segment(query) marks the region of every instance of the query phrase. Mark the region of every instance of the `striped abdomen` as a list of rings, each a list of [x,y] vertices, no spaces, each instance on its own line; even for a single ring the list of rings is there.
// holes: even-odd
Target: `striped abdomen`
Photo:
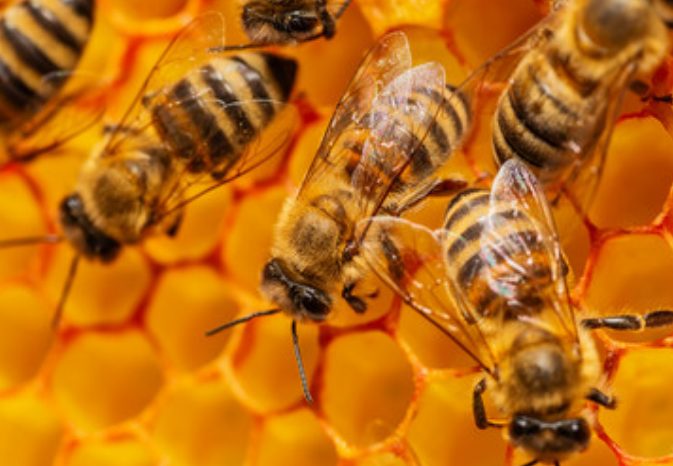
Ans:
[[[231,165],[236,162],[247,146],[272,119],[280,109],[281,103],[287,101],[294,84],[297,65],[294,60],[267,53],[242,53],[234,56],[214,58],[199,68],[190,72],[181,80],[167,90],[163,101],[152,105],[151,111],[155,128],[166,145],[181,159],[192,173],[209,172],[215,178],[224,176]]]
[[[605,90],[598,77],[594,79],[589,73],[608,73],[610,66],[582,65],[583,56],[579,50],[561,51],[552,46],[541,50],[534,50],[521,62],[512,76],[511,83],[501,97],[493,120],[493,145],[497,163],[501,164],[511,158],[517,158],[527,164],[543,183],[557,181],[573,163],[584,158],[594,147],[605,125],[605,113],[608,103],[605,97]],[[573,69],[568,68],[569,57],[561,57],[562,53],[573,54],[573,61],[581,65]]]
[[[22,120],[31,116],[40,109],[42,105],[54,95],[78,62],[89,37],[93,22],[94,0],[24,0],[6,9],[0,20],[0,124],[14,126]]]
[[[444,228],[451,232],[443,246],[449,274],[453,274],[454,281],[481,316],[492,316],[504,313],[504,318],[511,318],[523,312],[537,312],[542,308],[542,292],[551,286],[551,270],[541,230],[525,212],[515,209],[508,203],[492,205],[488,190],[467,190],[453,199],[446,213]]]
[[[409,105],[405,106],[395,101],[395,108],[378,108],[366,115],[361,128],[343,136],[333,151],[347,151],[345,174],[350,179],[356,169],[359,173],[355,180],[358,187],[367,197],[378,198],[381,189],[386,189],[389,184],[385,181],[399,174],[398,178],[394,180],[389,201],[394,204],[396,193],[403,197],[406,192],[424,182],[446,162],[450,156],[459,146],[470,125],[471,111],[468,103],[462,94],[456,93],[452,87],[447,86],[443,93],[435,89],[420,87],[415,89],[407,99]],[[367,160],[362,160],[365,138],[370,137],[369,128],[385,135],[385,139],[376,150],[368,154]],[[419,107],[425,112],[432,111],[432,121],[430,126],[419,124]],[[406,167],[399,173],[401,167]]]

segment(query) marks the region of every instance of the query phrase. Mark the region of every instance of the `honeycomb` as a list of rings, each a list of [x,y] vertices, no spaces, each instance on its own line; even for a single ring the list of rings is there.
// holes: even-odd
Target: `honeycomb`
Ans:
[[[49,324],[73,251],[66,245],[44,245],[0,250],[0,464],[16,466],[235,466],[363,466],[518,465],[528,461],[495,431],[476,431],[471,414],[471,388],[479,376],[473,365],[451,342],[384,290],[361,318],[341,307],[327,326],[300,325],[300,343],[316,403],[309,407],[303,400],[292,351],[289,320],[283,316],[268,317],[210,339],[203,332],[240,314],[265,308],[257,291],[260,269],[268,254],[272,226],[283,199],[297,187],[318,144],[334,106],[365,52],[384,31],[402,28],[410,36],[416,61],[437,60],[446,65],[448,81],[456,83],[485,59],[524,32],[548,11],[546,0],[355,0],[339,23],[337,36],[331,41],[318,41],[285,51],[298,58],[303,123],[286,158],[191,204],[178,237],[150,239],[140,246],[127,248],[112,265],[82,263],[65,310],[64,326],[54,335]],[[616,128],[596,201],[586,218],[580,218],[562,201],[557,212],[563,239],[575,277],[573,295],[586,316],[673,308],[673,112],[667,104],[644,104],[630,98]],[[595,334],[604,362],[606,387],[619,398],[618,410],[593,410],[594,437],[588,451],[569,460],[567,465],[673,465],[673,335],[662,329],[630,335],[599,331]],[[103,90],[92,104],[105,106],[110,122],[121,116],[169,39],[200,12],[216,8],[227,17],[227,43],[244,41],[237,19],[238,4],[231,0],[98,0],[96,27],[80,68],[104,77]],[[74,185],[80,164],[101,137],[99,128],[87,132],[60,154],[0,171],[0,221],[3,239],[55,232],[58,201]],[[446,169],[470,177],[490,167],[487,118],[483,117],[463,154],[458,154]],[[437,226],[446,200],[429,200],[410,217]],[[667,92],[673,79],[666,62],[652,78],[656,90]]]

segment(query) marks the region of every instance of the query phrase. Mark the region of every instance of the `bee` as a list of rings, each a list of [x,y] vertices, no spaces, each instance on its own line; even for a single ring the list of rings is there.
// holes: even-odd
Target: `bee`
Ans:
[[[86,118],[67,128],[49,128],[49,124],[60,111],[75,99],[75,93],[59,94],[61,89],[72,74],[83,53],[93,26],[95,5],[93,0],[22,0],[11,5],[4,10],[0,18],[0,133],[3,137],[0,161],[21,160],[25,161],[56,147],[85,129],[96,118]],[[42,136],[39,143],[30,139],[38,133]]]
[[[465,185],[461,180],[440,180],[436,172],[459,145],[470,126],[470,107],[464,99],[445,83],[443,67],[435,62],[412,66],[409,44],[405,33],[398,32],[385,35],[367,55],[337,107],[321,144],[296,196],[287,198],[276,223],[270,260],[263,266],[261,292],[278,307],[261,315],[285,312],[292,320],[292,334],[306,401],[311,402],[296,341],[296,322],[325,322],[339,294],[356,313],[364,312],[368,304],[354,290],[363,273],[364,265],[358,257],[359,238],[355,236],[355,223],[381,212],[400,214],[429,194],[444,194]],[[211,330],[209,335],[259,316],[255,313]]]
[[[303,42],[323,37],[329,39],[333,37],[336,31],[336,22],[341,16],[349,5],[351,0],[336,1],[332,0],[245,0],[243,7],[241,18],[244,29],[249,38],[256,44],[283,44]]]
[[[477,81],[505,82],[492,121],[492,145],[497,166],[512,158],[523,161],[543,183],[550,198],[556,198],[565,186],[576,194],[581,204],[589,203],[600,177],[612,132],[626,91],[661,64],[669,49],[668,26],[672,25],[673,7],[663,0],[565,0],[554,3],[554,12],[530,32],[491,59],[469,79],[465,86],[470,87]]]
[[[406,303],[457,343],[481,368],[485,376],[476,384],[473,394],[473,412],[477,428],[504,427],[506,437],[533,457],[527,466],[540,462],[558,464],[573,454],[587,448],[592,433],[584,410],[587,400],[611,409],[616,407],[615,399],[597,388],[601,380],[599,357],[589,330],[599,328],[630,330],[673,324],[673,310],[655,310],[643,316],[624,315],[578,320],[569,295],[563,256],[552,216],[541,185],[522,161],[511,159],[503,164],[495,178],[491,189],[466,189],[453,198],[448,207],[442,228],[433,231],[403,219],[380,216],[363,224],[370,229],[363,244],[363,258],[373,269]],[[488,390],[501,418],[493,419],[487,415],[482,396]]]
[[[210,13],[199,18],[172,42],[154,67],[134,103],[118,125],[109,128],[109,138],[100,152],[94,152],[83,166],[76,189],[61,201],[59,216],[64,238],[74,247],[76,254],[54,320],[57,324],[80,257],[105,263],[115,259],[123,246],[137,243],[149,235],[162,232],[172,236],[177,233],[185,206],[203,194],[248,172],[266,161],[285,147],[296,123],[296,115],[287,103],[294,85],[298,63],[293,59],[261,51],[250,51],[234,54],[210,53],[210,46],[221,46],[224,25],[220,14]],[[260,132],[273,123],[279,124],[279,136],[272,142],[261,143]]]

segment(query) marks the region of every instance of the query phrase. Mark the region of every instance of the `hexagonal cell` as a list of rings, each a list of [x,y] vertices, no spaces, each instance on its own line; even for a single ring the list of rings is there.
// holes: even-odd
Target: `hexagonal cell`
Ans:
[[[258,412],[272,412],[286,408],[302,400],[303,396],[291,338],[291,321],[284,314],[271,317],[264,317],[246,324],[237,340],[228,350],[225,362],[227,370],[241,390],[240,396]],[[298,325],[299,342],[308,381],[311,381],[318,361],[318,331],[315,325]]]
[[[294,466],[333,466],[337,464],[338,458],[334,446],[321,427],[318,421],[310,411],[302,409],[286,415],[276,416],[267,419],[264,424],[259,441],[259,450],[254,453],[256,460],[255,464],[261,466],[293,465]]]
[[[0,457],[4,458],[14,466],[43,466],[54,462],[64,430],[61,419],[52,407],[42,399],[26,395],[0,400],[0,453]]]
[[[124,332],[106,333],[87,333],[78,337],[67,346],[57,363],[53,376],[53,390],[55,398],[71,422],[79,428],[86,431],[96,431],[102,428],[119,423],[138,415],[149,405],[159,390],[163,382],[161,367],[154,350],[139,331],[133,330]]]
[[[145,242],[144,246],[149,255],[159,262],[165,264],[199,259],[210,253],[216,247],[226,223],[226,215],[229,210],[231,202],[231,190],[226,187],[221,187],[216,190],[205,195],[188,204],[185,208],[184,215],[180,227],[176,236],[172,238],[162,234],[158,234],[150,238]],[[199,190],[203,190],[204,186],[198,185]]]
[[[440,25],[442,14],[442,3],[431,0],[421,0],[411,3],[403,3],[393,0],[370,0],[358,4],[364,15],[368,20],[377,35],[381,35],[387,31],[397,27],[401,24],[408,25],[412,24],[426,26],[436,28]]]
[[[331,343],[326,352],[323,384],[320,400],[326,419],[341,437],[351,446],[362,447],[381,441],[393,433],[403,418],[411,402],[414,387],[412,368],[397,344],[388,336],[379,332],[360,332],[340,337]]]
[[[220,382],[199,383],[187,380],[183,380],[171,387],[159,408],[153,423],[152,432],[155,443],[165,457],[163,462],[188,466],[215,466],[244,464],[253,422],[251,415],[240,405],[232,395],[227,385]]]
[[[643,349],[629,350],[620,361],[617,373],[612,382],[612,391],[617,398],[619,404],[615,410],[601,410],[599,416],[609,436],[630,454],[653,458],[673,454],[673,425],[671,421],[673,414],[673,403],[671,399],[670,382],[673,378],[673,349]]]
[[[410,307],[403,306],[399,326],[399,338],[408,345],[410,349],[425,367],[430,368],[468,368],[478,365],[446,335],[440,331]]]
[[[591,210],[591,219],[600,227],[626,227],[651,223],[660,212],[669,192],[673,179],[673,138],[658,120],[653,117],[640,117],[621,121],[614,131],[605,165],[601,183]]]
[[[0,390],[7,390],[27,381],[36,374],[44,360],[52,342],[53,334],[50,323],[52,310],[37,293],[27,286],[14,285],[0,288]]]
[[[480,431],[475,426],[471,407],[472,393],[475,381],[474,376],[434,381],[425,388],[419,401],[418,412],[409,429],[408,439],[422,466],[442,466],[453,463],[459,457],[462,464],[479,465],[493,465],[502,464],[506,445],[501,433],[495,429]],[[489,415],[495,416],[494,412]]]
[[[471,66],[475,67],[480,65],[490,56],[505,47],[535,24],[541,17],[539,9],[535,6],[535,2],[527,0],[516,0],[505,2],[494,2],[490,0],[474,0],[469,2],[457,2],[450,7],[444,25],[446,29],[451,30],[458,47],[463,56]],[[488,34],[482,33],[489,30]]]
[[[33,194],[26,183],[17,174],[3,173],[0,177],[0,223],[2,230],[0,240],[39,236],[46,234],[45,220]],[[0,278],[3,279],[17,275],[26,271],[27,266],[35,259],[40,246],[20,246],[0,249]]]
[[[151,272],[146,260],[135,247],[126,247],[114,262],[106,264],[81,259],[73,285],[64,308],[63,317],[64,321],[79,326],[120,324],[128,320],[140,302],[149,287],[151,279]],[[53,303],[58,303],[74,254],[73,250],[68,244],[58,247],[53,264],[46,279],[45,288]]]
[[[289,176],[290,180],[294,186],[300,187],[302,182],[311,163],[316,154],[328,125],[330,116],[331,109],[325,107],[324,114],[320,114],[320,119],[314,122],[310,126],[305,126],[295,146],[289,166]]]
[[[213,269],[202,266],[195,266],[166,271],[161,277],[145,315],[148,328],[166,356],[174,367],[180,370],[192,370],[214,359],[221,351],[228,337],[206,338],[204,332],[234,318],[238,311],[238,305],[233,298],[230,288]]]
[[[585,297],[587,314],[613,315],[633,312],[640,313],[662,308],[673,308],[673,289],[670,285],[670,278],[673,274],[673,252],[665,240],[655,235],[632,235],[615,237],[604,244],[598,257],[593,276]],[[662,336],[670,333],[670,327],[646,332],[610,332],[613,337],[631,341],[651,339],[656,336]]]
[[[382,453],[371,455],[365,458],[354,463],[355,465],[360,466],[406,466],[409,464],[407,462],[392,453],[386,452],[387,453]]]
[[[238,206],[234,222],[228,232],[222,252],[222,259],[230,276],[251,291],[256,293],[260,282],[261,273],[265,263],[269,259],[274,223],[287,194],[283,188],[273,188],[260,193],[252,193],[244,198]]]
[[[68,459],[63,463],[67,466],[151,466],[155,465],[157,461],[149,445],[139,440],[130,438],[93,440],[80,444],[70,453]]]

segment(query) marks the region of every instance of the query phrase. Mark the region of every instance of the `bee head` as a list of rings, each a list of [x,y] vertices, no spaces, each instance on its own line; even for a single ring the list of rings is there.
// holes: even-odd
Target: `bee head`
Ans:
[[[320,23],[320,19],[315,11],[295,5],[273,5],[274,2],[262,1],[251,1],[244,6],[242,14],[242,21],[247,34],[253,40],[264,43],[283,43],[303,40],[314,34]]]
[[[91,221],[86,213],[82,199],[77,193],[68,196],[61,202],[59,210],[60,214],[60,222],[65,236],[78,251],[90,258],[95,258],[105,262],[112,261],[118,254],[121,248],[121,244],[98,229]]]
[[[647,0],[613,0],[609,1],[601,0],[588,0],[581,19],[582,31],[595,46],[608,52],[617,52],[630,43],[646,35],[650,26],[651,12],[651,6]]]
[[[264,294],[286,312],[290,314],[295,320],[309,320],[315,322],[321,322],[325,320],[331,309],[331,299],[326,292],[310,285],[300,283],[291,277],[281,260],[274,258],[268,262],[264,268],[261,287]]]
[[[591,435],[589,426],[584,418],[573,418],[547,422],[533,416],[524,414],[516,414],[509,425],[509,436],[513,444],[522,448],[531,454],[539,461],[558,461],[573,453],[580,452],[587,448]]]

